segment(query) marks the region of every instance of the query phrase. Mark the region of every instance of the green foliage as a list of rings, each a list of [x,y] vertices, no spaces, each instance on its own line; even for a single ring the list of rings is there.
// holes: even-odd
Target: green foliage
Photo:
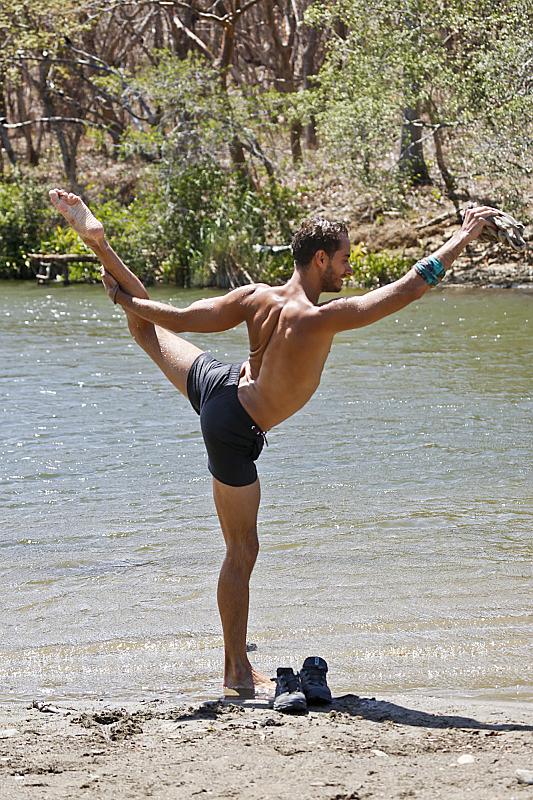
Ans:
[[[40,243],[39,252],[50,254],[56,253],[61,254],[90,254],[91,250],[87,247],[74,230],[69,226],[55,225]],[[73,282],[86,281],[97,282],[100,278],[99,265],[95,263],[79,261],[81,262],[69,262],[69,280]]]
[[[185,286],[214,284],[224,286],[266,276],[274,280],[280,277],[272,268],[274,262],[259,257],[253,246],[258,243],[286,243],[290,238],[292,224],[297,212],[292,193],[273,181],[266,181],[258,190],[235,171],[222,169],[213,161],[205,160],[181,169],[171,160],[146,172],[140,193],[128,206],[109,196],[91,205],[93,212],[103,223],[108,237],[125,262],[148,284],[159,279]],[[41,242],[40,247],[44,252],[73,253],[86,253],[90,252],[72,229],[63,225],[56,225]],[[72,280],[98,277],[97,269],[82,262],[71,267]]]
[[[445,0],[406,0],[400,4],[395,0],[331,0],[314,4],[308,17],[313,23],[329,29],[345,25],[341,36],[332,36],[313,103],[323,137],[341,161],[372,188],[390,185],[390,176],[398,180],[399,135],[404,108],[414,109],[421,122],[425,149],[431,154],[435,126],[441,126],[451,173],[493,179],[494,174],[509,186],[524,173],[527,142],[532,140],[533,98],[529,89],[528,68],[533,56],[533,45],[527,20],[531,21],[531,0],[503,0],[496,4],[488,0]]]
[[[412,261],[401,255],[385,251],[375,252],[369,251],[364,243],[359,243],[351,249],[350,262],[353,272],[353,281],[357,286],[367,288],[375,288],[397,280],[412,266]]]
[[[90,250],[71,227],[66,227],[62,225],[55,225],[48,235],[40,242],[40,252],[52,254],[53,253],[64,254],[68,253],[75,254],[90,254]]]
[[[150,208],[151,220],[144,228],[145,234],[143,244],[154,256],[150,265],[153,274],[183,285],[213,284],[226,285],[246,280],[248,276],[255,279],[261,276],[261,264],[253,246],[258,243],[286,241],[290,236],[290,228],[297,211],[290,192],[274,182],[267,181],[258,189],[237,173],[221,168],[213,162],[204,161],[183,169],[173,169],[174,165],[167,163],[164,167],[164,180],[136,201],[136,207]]]
[[[167,53],[161,53],[159,63],[135,78],[138,88],[160,112],[149,130],[129,131],[122,141],[122,154],[127,157],[135,153],[148,157],[155,163],[141,193],[128,209],[129,218],[137,222],[139,214],[144,217],[128,231],[124,246],[131,254],[129,263],[137,267],[141,264],[155,277],[162,277],[184,285],[213,283],[227,285],[258,277],[262,267],[252,245],[265,242],[282,243],[288,241],[297,210],[292,193],[274,178],[255,136],[246,124],[250,110],[246,96],[226,93],[212,67],[197,58],[190,57],[181,61]],[[228,145],[235,141],[256,159],[253,166],[228,160]],[[122,245],[118,232],[118,248]]]
[[[21,80],[21,73],[25,65],[28,53],[35,53],[40,59],[44,54],[52,56],[64,47],[63,35],[67,30],[72,37],[92,24],[87,20],[87,15],[81,15],[79,5],[71,0],[40,0],[36,3],[24,2],[17,0],[2,0],[0,7],[0,35],[2,43],[0,50],[0,86],[4,76],[10,77],[15,83]]]
[[[259,274],[260,280],[272,285],[279,285],[284,283],[291,277],[294,267],[294,263],[291,251],[287,251],[282,253],[263,256],[259,263]]]
[[[41,188],[33,181],[17,175],[10,180],[0,182],[0,278],[10,277],[29,278],[33,273],[27,254],[39,250],[42,233],[46,229],[50,216],[47,200]]]

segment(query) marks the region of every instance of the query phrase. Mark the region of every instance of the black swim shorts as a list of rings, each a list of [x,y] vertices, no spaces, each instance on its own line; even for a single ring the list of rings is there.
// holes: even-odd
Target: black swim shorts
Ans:
[[[265,435],[246,411],[238,399],[238,387],[241,364],[223,364],[208,353],[204,352],[194,360],[187,377],[187,392],[191,404],[200,417],[201,428],[208,455],[208,468],[212,475],[222,483],[233,486],[244,486],[254,483],[257,478],[257,472],[254,462],[259,457],[264,445]]]

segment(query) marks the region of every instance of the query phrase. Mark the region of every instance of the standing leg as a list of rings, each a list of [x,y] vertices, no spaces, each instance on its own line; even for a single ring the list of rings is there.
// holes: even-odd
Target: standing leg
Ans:
[[[260,489],[259,480],[245,487],[232,487],[213,479],[213,494],[217,512],[226,544],[226,555],[220,572],[217,596],[223,631],[225,652],[224,688],[228,690],[233,690],[239,694],[245,694],[251,690],[256,694],[273,694],[273,683],[268,677],[255,670],[249,662],[246,651],[246,640],[249,605],[249,582],[259,549],[257,534],[257,515],[260,499]]]

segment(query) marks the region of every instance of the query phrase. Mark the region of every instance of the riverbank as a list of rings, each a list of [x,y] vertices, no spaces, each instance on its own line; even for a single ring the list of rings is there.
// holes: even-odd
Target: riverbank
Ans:
[[[282,798],[304,800],[361,800],[365,798],[415,798],[436,800],[466,797],[489,799],[531,798],[533,787],[522,782],[533,769],[531,742],[533,712],[525,705],[440,700],[409,695],[374,699],[347,695],[336,698],[332,707],[298,716],[282,715],[253,700],[241,706],[219,702],[177,706],[163,702],[133,704],[126,709],[109,703],[41,705],[41,709],[5,705],[0,710],[0,781],[2,798],[62,799],[71,797],[112,799],[141,798],[245,797],[251,800]]]
[[[476,242],[467,248],[448,272],[445,281],[445,285],[461,285],[482,288],[533,288],[533,252],[530,246],[524,253],[518,253],[506,246],[494,243]],[[428,254],[438,249],[459,227],[454,215],[430,225],[421,218],[410,221],[403,219],[384,219],[378,224],[355,226],[350,230],[352,241],[361,242],[378,251],[384,250],[415,261],[423,254]]]
[[[368,199],[362,198],[350,181],[340,176],[333,186],[325,174],[319,195],[322,201],[316,204],[314,195],[303,198],[311,213],[322,214],[331,219],[341,219],[347,222],[352,244],[362,243],[372,253],[384,252],[414,261],[436,250],[459,228],[456,210],[452,202],[442,197],[436,200],[432,191],[421,189],[411,198],[412,206],[404,210],[382,209]],[[525,252],[515,252],[505,244],[482,242],[472,243],[457,260],[446,276],[445,285],[463,285],[479,287],[514,288],[533,288],[533,250],[529,244]],[[527,242],[531,242],[533,206],[529,197],[529,202],[519,216],[525,227],[524,236]],[[495,204],[489,193],[484,201],[491,205]]]

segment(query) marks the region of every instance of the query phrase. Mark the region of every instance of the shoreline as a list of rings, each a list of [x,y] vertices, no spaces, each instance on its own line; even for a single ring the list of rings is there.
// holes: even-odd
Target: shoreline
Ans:
[[[533,768],[531,744],[533,717],[532,707],[513,703],[449,700],[405,694],[361,698],[351,694],[335,697],[332,707],[313,708],[305,715],[285,715],[272,711],[264,701],[173,703],[169,701],[135,702],[119,706],[105,703],[59,703],[50,710],[0,705],[0,776],[3,798],[103,798],[107,800],[150,797],[164,800],[202,796],[213,798],[239,797],[314,800],[362,800],[366,798],[420,798],[430,800],[470,797],[497,800],[531,797],[532,786],[521,782]]]
[[[462,255],[448,271],[444,282],[437,288],[440,290],[448,288],[483,289],[514,289],[522,291],[533,291],[533,264],[528,250],[528,255],[519,260],[498,261],[494,260],[488,261],[482,266],[472,262],[468,256]],[[149,288],[166,288],[182,291],[224,291],[223,287],[211,286],[201,286],[185,289],[174,284],[157,282]],[[0,282],[38,285],[34,279],[1,278]],[[95,286],[100,287],[100,283],[93,281],[72,281],[69,286]],[[410,249],[401,251],[403,255],[410,257],[415,262],[420,248]],[[347,288],[365,292],[377,287],[365,287],[352,285],[348,282]],[[52,281],[41,288],[64,287],[63,281]],[[438,241],[431,241],[431,246],[422,249],[436,249]]]
[[[169,689],[161,689],[150,693],[132,691],[129,695],[116,694],[110,695],[95,694],[91,696],[75,693],[70,694],[49,692],[45,695],[36,693],[24,696],[0,694],[0,713],[12,708],[23,709],[31,708],[33,702],[69,707],[83,708],[103,704],[107,705],[128,707],[155,703],[164,704],[172,703],[181,705],[188,704],[197,705],[221,701],[229,703],[241,701],[225,697],[218,691],[191,692],[177,690],[173,692]],[[384,699],[401,697],[405,700],[410,699],[415,703],[422,702],[465,705],[497,706],[511,710],[521,707],[529,708],[533,718],[533,686],[526,684],[509,687],[479,688],[441,688],[426,686],[403,688],[366,688],[366,696],[378,696]],[[346,686],[336,687],[330,684],[334,697],[357,696],[356,691]]]

